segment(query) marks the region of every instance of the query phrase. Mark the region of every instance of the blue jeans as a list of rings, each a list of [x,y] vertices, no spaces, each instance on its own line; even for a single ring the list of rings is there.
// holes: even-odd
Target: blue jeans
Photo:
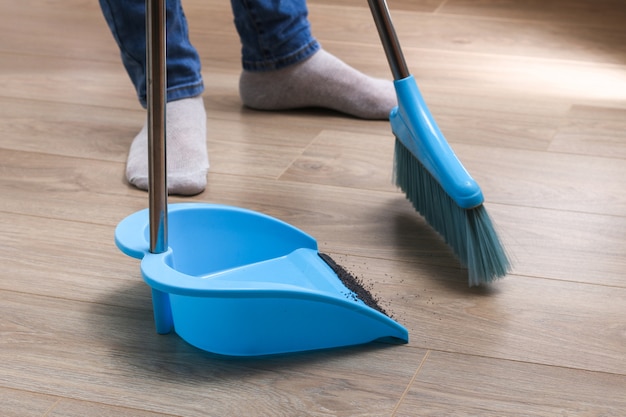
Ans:
[[[231,5],[234,16],[235,25],[241,41],[242,66],[245,71],[263,71],[276,70],[303,61],[319,50],[320,46],[311,33],[306,0],[231,0]],[[142,106],[146,107],[146,49],[145,26],[145,0],[100,0],[100,5],[108,25],[120,49],[123,64],[130,77]],[[172,101],[197,96],[204,91],[199,54],[189,41],[187,21],[180,0],[166,0],[167,72],[167,100]]]

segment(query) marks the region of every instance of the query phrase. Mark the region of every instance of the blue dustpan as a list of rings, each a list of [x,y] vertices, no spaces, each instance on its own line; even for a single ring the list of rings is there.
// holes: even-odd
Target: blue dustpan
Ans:
[[[149,248],[149,221],[148,210],[139,211],[126,218],[118,225],[115,235],[117,245],[127,255],[141,259],[141,269],[144,279],[152,288],[155,321],[158,333],[169,333],[172,329],[187,342],[201,349],[219,354],[239,356],[262,355],[312,350],[368,343],[380,339],[390,339],[400,343],[408,342],[407,330],[387,316],[368,306],[346,287],[333,270],[318,254],[316,241],[309,235],[286,223],[260,213],[235,207],[198,203],[169,204],[169,249],[163,253],[153,254]]]
[[[408,342],[408,331],[384,314],[367,305],[345,286],[333,269],[318,254],[316,241],[307,234],[284,222],[256,212],[234,207],[201,203],[167,204],[165,136],[165,15],[164,0],[147,1],[148,124],[149,152],[149,208],[130,215],[117,226],[115,234],[116,245],[127,255],[141,259],[142,276],[151,288],[157,333],[165,334],[174,331],[189,343],[201,349],[218,354],[238,356],[264,355],[322,349],[362,344],[381,339],[389,339],[402,343]]]

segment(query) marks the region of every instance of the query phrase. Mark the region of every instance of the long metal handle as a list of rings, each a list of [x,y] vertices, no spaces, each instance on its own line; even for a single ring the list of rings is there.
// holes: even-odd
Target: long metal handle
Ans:
[[[147,0],[146,5],[146,29],[147,89],[148,138],[149,192],[150,249],[151,253],[161,253],[166,251],[168,247],[167,236],[167,189],[165,127],[166,119],[166,59],[165,0]]]
[[[407,65],[398,40],[390,15],[386,0],[368,0],[369,5],[391,69],[394,79],[397,80],[404,79],[410,75]]]

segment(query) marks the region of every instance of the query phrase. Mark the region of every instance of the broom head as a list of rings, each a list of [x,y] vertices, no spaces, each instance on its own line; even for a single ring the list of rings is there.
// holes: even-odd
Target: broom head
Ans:
[[[480,188],[464,168],[444,138],[423,100],[413,77],[394,81],[398,98],[399,106],[392,111],[390,118],[393,131],[396,137],[394,161],[394,182],[404,192],[415,208],[452,249],[462,264],[468,268],[470,286],[486,283],[505,276],[511,267],[509,259],[492,222],[483,204],[484,199]]]

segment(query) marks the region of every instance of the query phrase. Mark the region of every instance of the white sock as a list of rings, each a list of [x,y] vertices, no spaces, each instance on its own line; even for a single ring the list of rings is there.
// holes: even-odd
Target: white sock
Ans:
[[[279,110],[312,107],[320,107],[335,110],[364,119],[387,119],[391,110],[398,103],[392,81],[370,77],[349,66],[325,50],[320,50],[303,62],[276,71],[262,72],[243,71],[240,78],[240,95],[243,102],[248,107],[261,110]]]
[[[206,186],[206,177],[209,166],[206,142],[206,113],[201,96],[169,102],[166,106],[166,136],[167,182],[169,194],[192,195],[202,192]],[[126,175],[128,182],[143,190],[148,190],[148,149],[147,120],[142,129],[132,142],[127,159]]]

